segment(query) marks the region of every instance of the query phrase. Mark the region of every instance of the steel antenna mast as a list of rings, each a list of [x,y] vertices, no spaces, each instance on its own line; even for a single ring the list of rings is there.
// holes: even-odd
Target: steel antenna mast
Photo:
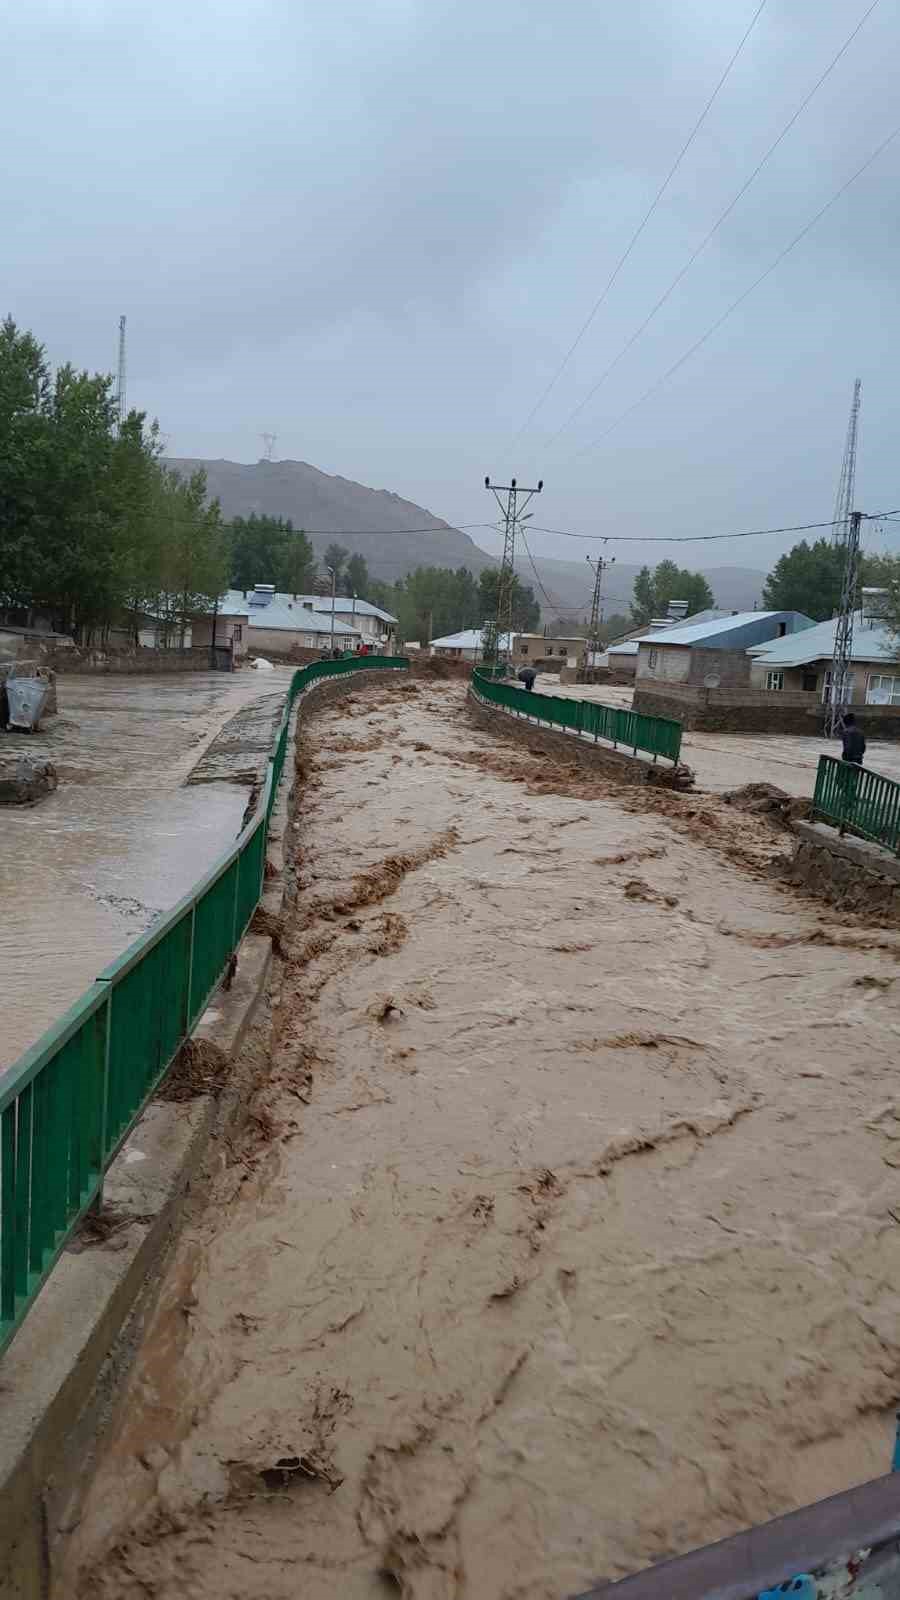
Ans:
[[[118,367],[116,402],[117,406],[117,432],[120,433],[127,414],[126,397],[126,319],[125,315],[120,315],[119,322]]]
[[[855,483],[858,425],[861,394],[861,381],[858,377],[855,382],[839,482],[834,507],[832,541],[835,545],[842,544],[848,536],[850,519],[855,498]]]
[[[497,609],[495,618],[486,620],[483,631],[483,659],[498,662],[502,648],[507,672],[509,668],[516,577],[514,564],[517,527],[530,500],[542,491],[544,480],[539,480],[536,488],[519,487],[515,478],[506,486],[493,485],[487,475],[483,484],[494,494],[504,520],[504,543],[497,588]]]

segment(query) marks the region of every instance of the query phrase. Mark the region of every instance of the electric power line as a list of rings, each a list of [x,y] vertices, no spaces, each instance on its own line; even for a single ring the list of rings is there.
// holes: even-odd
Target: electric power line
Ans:
[[[747,179],[662,294],[644,320],[618,352],[589,391],[549,438],[548,447],[572,424],[601,388],[623,357],[638,340],[746,193],[848,49],[881,0],[873,0],[867,10],[776,138],[766,151]]]
[[[588,316],[566,354],[527,418],[510,441],[510,450],[530,425],[557,383],[575,351],[587,332],[675,175],[682,161],[693,143],[716,99],[757,23],[768,0],[760,0],[752,19],[658,191],[612,271]]]
[[[705,542],[753,537],[759,537],[834,528],[835,523],[830,520],[822,522],[734,532],[684,536],[661,535],[607,536],[612,543],[627,542],[647,543],[652,542],[684,543]],[[575,539],[596,541],[598,536],[594,534],[579,533],[569,530],[532,525],[531,531]],[[878,521],[900,515],[900,508],[896,511],[862,515],[864,521]]]
[[[640,397],[615,418],[598,438],[566,459],[575,460],[597,448],[622,422],[649,398],[707,342],[742,303],[761,285],[853,184],[900,134],[900,124],[894,129],[781,251],[770,264],[732,303],[706,331]]]

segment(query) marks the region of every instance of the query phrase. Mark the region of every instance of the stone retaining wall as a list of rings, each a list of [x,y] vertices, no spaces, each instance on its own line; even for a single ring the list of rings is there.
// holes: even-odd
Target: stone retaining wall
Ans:
[[[477,699],[470,685],[467,698],[467,710],[474,721],[494,735],[500,734],[515,740],[529,749],[545,752],[556,760],[564,760],[580,766],[602,771],[603,775],[626,784],[653,784],[668,788],[685,789],[692,787],[693,775],[687,767],[651,762],[598,743],[589,742],[565,731],[537,725],[524,717],[520,718],[497,706],[487,705]],[[539,708],[541,696],[534,695],[535,704]]]
[[[758,690],[725,689],[711,690],[692,684],[644,687],[639,683],[634,693],[633,709],[643,714],[678,719],[686,730],[699,731],[804,735],[811,737],[822,737],[824,709],[818,696],[793,693],[767,695]],[[861,706],[854,709],[868,736],[883,739],[900,739],[900,707]]]
[[[880,846],[839,833],[825,824],[797,821],[792,827],[799,840],[795,854],[782,868],[782,876],[806,892],[832,905],[882,921],[900,922],[900,861]]]

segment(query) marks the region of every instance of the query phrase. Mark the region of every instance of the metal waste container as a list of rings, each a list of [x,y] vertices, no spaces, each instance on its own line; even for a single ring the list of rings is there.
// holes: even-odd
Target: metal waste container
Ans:
[[[30,732],[36,731],[50,695],[50,685],[45,679],[8,677],[6,681],[6,688],[9,705],[9,719],[11,727]]]

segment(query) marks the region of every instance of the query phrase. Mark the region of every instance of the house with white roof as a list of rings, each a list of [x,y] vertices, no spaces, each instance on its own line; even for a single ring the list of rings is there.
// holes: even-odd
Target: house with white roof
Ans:
[[[751,688],[774,695],[805,693],[826,705],[831,698],[832,665],[837,619],[831,619],[789,636],[769,641],[749,649]],[[897,639],[887,627],[860,619],[856,620],[851,651],[851,671],[849,683],[849,702],[855,706],[900,707],[900,646]]]
[[[320,610],[321,598],[277,592],[273,585],[257,584],[251,591],[229,590],[220,600],[220,614],[247,615],[247,625],[243,640],[249,654],[287,653],[294,647],[320,650],[329,648],[332,640],[332,617],[326,614]],[[361,631],[345,623],[336,611],[333,626],[334,648],[353,650],[362,639]]]
[[[453,659],[468,661],[475,663],[483,659],[484,639],[484,629],[470,629],[432,640],[431,653],[435,655]],[[498,650],[503,653],[512,648],[516,635],[501,634],[498,641]]]

